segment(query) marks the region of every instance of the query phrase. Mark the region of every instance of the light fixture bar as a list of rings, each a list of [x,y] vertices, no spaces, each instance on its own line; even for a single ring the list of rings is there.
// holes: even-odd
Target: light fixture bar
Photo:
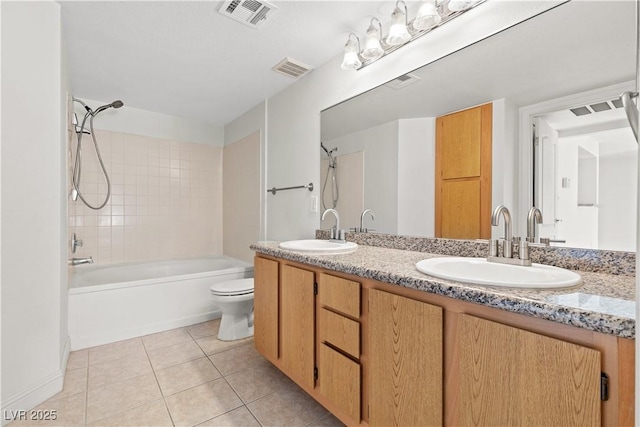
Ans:
[[[382,46],[384,53],[378,58],[371,59],[361,58],[362,64],[355,70],[359,70],[371,64],[381,58],[421,37],[439,27],[468,11],[485,2],[487,0],[480,0],[467,9],[456,11],[450,11],[447,7],[445,2],[438,2],[437,8],[443,19],[432,27],[424,30],[417,30],[413,28],[413,20],[409,22],[408,27],[407,25],[411,38],[406,42],[399,45],[390,45],[384,42],[387,38],[382,36]]]

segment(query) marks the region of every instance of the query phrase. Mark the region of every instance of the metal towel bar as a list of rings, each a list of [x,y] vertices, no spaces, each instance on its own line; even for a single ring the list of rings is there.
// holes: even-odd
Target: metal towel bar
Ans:
[[[267,189],[267,192],[271,192],[274,196],[275,195],[277,191],[291,190],[294,189],[300,189],[305,188],[310,190],[308,191],[313,191],[314,187],[312,182],[307,185],[296,186],[290,187],[278,188],[274,187],[270,189]]]

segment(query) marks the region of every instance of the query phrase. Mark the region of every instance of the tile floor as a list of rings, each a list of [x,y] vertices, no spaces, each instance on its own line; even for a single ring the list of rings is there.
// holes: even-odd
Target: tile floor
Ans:
[[[148,426],[152,427],[175,426],[287,426],[343,426],[340,422],[255,351],[252,338],[225,343],[216,338],[220,319],[199,324],[77,351],[70,354],[63,391],[36,408],[42,410],[55,410],[58,418],[54,421],[15,421],[7,425],[12,427],[33,426]]]

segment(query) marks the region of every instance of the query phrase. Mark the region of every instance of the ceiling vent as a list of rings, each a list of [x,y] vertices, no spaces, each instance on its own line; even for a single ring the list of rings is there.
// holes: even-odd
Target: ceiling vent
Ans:
[[[233,0],[229,1],[224,1],[218,12],[222,14],[253,28],[257,28],[263,24],[267,19],[267,18],[272,16],[276,8],[276,7],[269,3],[261,0]]]
[[[309,72],[311,69],[310,67],[300,62],[287,57],[286,57],[271,69],[275,71],[293,78],[298,78]]]
[[[420,80],[420,77],[410,73],[408,74],[402,75],[384,84],[386,86],[397,90],[407,86]]]
[[[598,103],[580,107],[572,108],[570,110],[574,115],[579,116],[600,112],[623,107],[621,100],[619,98],[609,101],[605,101]]]

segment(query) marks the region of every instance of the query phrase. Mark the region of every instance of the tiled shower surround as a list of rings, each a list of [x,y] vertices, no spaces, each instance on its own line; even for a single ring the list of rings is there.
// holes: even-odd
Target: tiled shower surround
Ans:
[[[112,183],[112,195],[105,207],[97,211],[86,207],[79,199],[74,202],[69,198],[68,212],[69,240],[73,234],[84,243],[73,255],[69,248],[69,258],[92,256],[96,264],[107,264],[222,254],[222,147],[96,130],[96,135],[101,154]],[[106,185],[96,157],[90,135],[84,135],[82,145],[82,176],[79,189],[91,204],[100,205],[106,193]],[[76,141],[74,133],[71,144],[69,176],[74,165]],[[69,177],[69,190],[73,188]]]

